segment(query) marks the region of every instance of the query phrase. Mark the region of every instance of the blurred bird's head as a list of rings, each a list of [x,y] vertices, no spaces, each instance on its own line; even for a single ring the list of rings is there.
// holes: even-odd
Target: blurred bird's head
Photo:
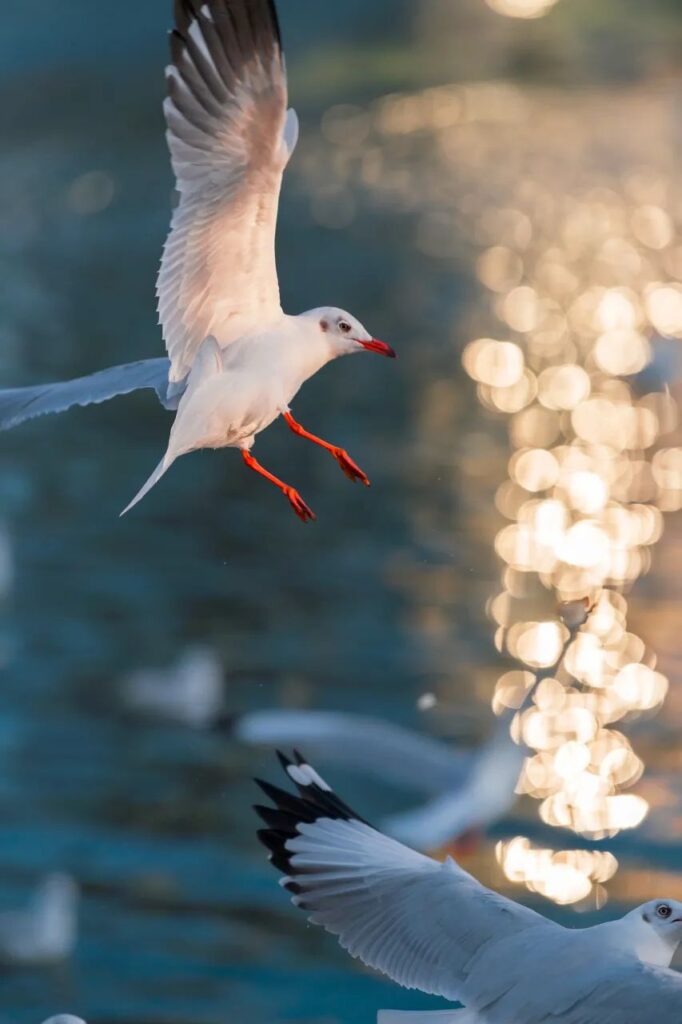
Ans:
[[[325,337],[331,349],[332,358],[367,351],[373,352],[391,358],[397,357],[395,351],[387,344],[373,337],[358,320],[346,311],[333,307],[322,307],[308,312],[302,315],[316,322],[319,330]]]

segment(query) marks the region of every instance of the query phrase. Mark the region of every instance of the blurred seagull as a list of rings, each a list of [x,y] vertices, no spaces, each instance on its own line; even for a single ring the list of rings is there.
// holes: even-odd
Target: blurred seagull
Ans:
[[[479,749],[465,750],[383,720],[339,712],[274,709],[247,713],[234,718],[231,725],[232,734],[243,743],[258,746],[302,746],[314,760],[368,775],[386,783],[418,793],[427,798],[425,802],[408,811],[388,816],[380,821],[381,830],[417,849],[434,850],[445,846],[461,854],[469,850],[487,828],[506,814],[516,801],[515,789],[528,751],[515,743],[510,734],[510,725],[516,711],[505,711],[496,722],[488,740]]]
[[[77,938],[77,908],[79,893],[75,881],[68,875],[57,873],[47,876],[38,886],[26,908],[0,913],[0,961],[13,964],[39,964],[55,962],[67,958],[73,951]]]
[[[68,1014],[58,1014],[43,1022],[43,1024],[86,1024],[81,1018]]]
[[[450,858],[441,864],[383,835],[354,813],[299,754],[293,762],[279,755],[288,778],[297,786],[298,796],[262,781],[258,784],[274,805],[255,808],[267,827],[258,833],[274,866],[285,874],[281,884],[293,894],[292,902],[309,914],[309,920],[337,936],[341,945],[355,957],[403,986],[464,1003],[467,1010],[405,1014],[382,1011],[378,1024],[460,1024],[644,1024],[680,1020],[682,1012],[682,975],[668,968],[682,937],[682,902],[671,899],[654,900],[635,909],[621,919],[582,929],[568,929],[482,886]]]
[[[142,669],[131,673],[123,682],[123,697],[126,704],[134,711],[200,728],[209,726],[216,720],[223,708],[223,673],[222,666],[214,651],[207,647],[195,647],[187,650],[175,665],[166,670]]]
[[[287,109],[287,79],[274,0],[176,0],[165,112],[169,148],[180,198],[165,247],[157,284],[158,309],[168,356],[115,367],[69,382],[0,391],[0,428],[9,428],[31,417],[98,402],[143,388],[153,388],[164,407],[177,410],[166,454],[124,513],[141,500],[180,455],[202,448],[239,447],[245,464],[279,488],[303,522],[316,518],[296,490],[263,468],[251,453],[256,435],[281,415],[293,432],[330,452],[348,478],[369,484],[368,478],[344,450],[308,432],[293,416],[288,406],[304,382],[335,357],[368,351],[394,358],[394,350],[373,337],[353,315],[334,307],[320,307],[292,317],[281,309],[274,246],[278,203],[283,173],[298,140],[298,121],[294,109]]]

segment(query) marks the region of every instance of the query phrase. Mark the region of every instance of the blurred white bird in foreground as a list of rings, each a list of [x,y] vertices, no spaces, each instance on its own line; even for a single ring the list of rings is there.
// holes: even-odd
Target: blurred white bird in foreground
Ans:
[[[343,449],[311,434],[294,419],[288,406],[304,382],[335,357],[368,351],[394,357],[393,349],[376,339],[350,314],[333,307],[317,308],[297,316],[286,315],[281,308],[275,256],[275,232],[282,175],[298,140],[298,122],[295,112],[287,109],[287,79],[274,0],[175,0],[175,28],[171,35],[171,63],[167,69],[168,96],[164,105],[170,153],[180,199],[165,248],[157,284],[158,309],[168,356],[112,368],[72,382],[0,391],[0,428],[8,428],[34,416],[101,401],[142,388],[153,388],[166,409],[178,409],[165,456],[125,512],[139,501],[179,456],[200,448],[239,447],[246,465],[279,487],[303,522],[315,517],[296,490],[265,470],[250,453],[257,434],[282,415],[293,432],[328,450],[350,480],[370,481]]]
[[[490,825],[505,815],[516,801],[515,790],[527,751],[510,737],[510,723],[516,711],[507,711],[497,720],[487,741],[477,749],[467,750],[379,719],[338,712],[274,709],[247,713],[234,718],[231,726],[233,735],[242,742],[251,745],[301,747],[314,760],[366,774],[386,783],[417,793],[428,799],[414,809],[382,818],[379,825],[383,831],[418,849],[429,850],[452,844],[462,854]]]
[[[457,1011],[406,1015],[382,1011],[379,1024],[429,1024],[434,1021],[469,1024],[644,1024],[682,1019],[682,976],[668,968],[682,937],[682,902],[671,899],[652,900],[620,919],[584,929],[568,929],[482,886],[450,858],[441,864],[387,837],[357,816],[299,754],[293,762],[281,756],[284,769],[299,791],[297,796],[264,782],[258,783],[275,806],[255,808],[267,827],[258,833],[274,866],[285,874],[280,883],[292,893],[292,902],[309,914],[309,920],[337,936],[345,950],[401,985],[465,1004],[463,1017]]]
[[[27,906],[20,910],[0,912],[0,961],[13,964],[40,964],[54,962],[67,958],[73,952],[77,939],[77,911],[79,891],[75,881],[68,875],[57,873],[48,876],[37,886]]]
[[[58,1014],[43,1022],[43,1024],[86,1024],[81,1018],[68,1014]]]
[[[130,709],[148,715],[186,724],[198,728],[205,728],[213,724],[223,710],[223,692],[224,682],[222,665],[214,651],[208,647],[194,647],[188,649],[173,667],[165,669],[143,669],[133,672],[123,680],[122,691],[123,700]]]

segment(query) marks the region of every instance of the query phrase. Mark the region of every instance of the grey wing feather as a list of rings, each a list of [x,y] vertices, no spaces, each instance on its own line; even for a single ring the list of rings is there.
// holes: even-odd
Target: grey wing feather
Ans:
[[[661,1021],[682,1021],[682,976],[677,972],[640,963],[634,965],[629,961],[617,964],[610,970],[605,970],[603,980],[597,980],[594,988],[556,1020],[558,1024],[657,1024]],[[596,971],[599,965],[598,959],[595,964]]]
[[[87,376],[67,381],[27,387],[0,390],[0,430],[8,429],[32,418],[47,414],[62,412],[76,405],[83,406],[104,402],[116,396],[147,388],[155,390],[162,405],[168,408],[174,408],[173,398],[167,397],[169,362],[164,356],[109,368]]]
[[[662,1020],[680,1020],[682,1011],[682,976],[671,970],[651,966],[603,940],[598,927],[566,931],[562,934],[547,936],[541,945],[532,941],[532,935],[524,935],[510,957],[484,954],[472,970],[463,994],[464,1000],[479,1012],[487,1024],[506,1024],[513,1019],[529,1024],[545,1024],[550,1021],[560,1024],[657,1024]]]

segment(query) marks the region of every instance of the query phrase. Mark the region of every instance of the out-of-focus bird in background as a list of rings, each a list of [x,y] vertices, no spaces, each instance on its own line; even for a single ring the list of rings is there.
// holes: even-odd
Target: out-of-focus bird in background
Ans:
[[[141,500],[180,455],[202,448],[239,447],[245,464],[279,488],[303,522],[316,518],[296,490],[263,468],[251,453],[256,435],[282,415],[292,431],[329,451],[350,480],[370,481],[345,450],[308,432],[293,416],[288,405],[307,379],[338,356],[369,351],[394,358],[394,350],[373,337],[353,315],[334,307],[320,307],[292,317],[281,308],[275,256],[275,232],[282,175],[298,140],[298,121],[294,110],[287,108],[287,79],[274,0],[176,0],[165,110],[168,143],[179,196],[157,281],[158,309],[168,356],[115,367],[73,381],[0,391],[0,428],[9,428],[31,417],[98,402],[143,388],[153,388],[166,409],[177,410],[165,456],[125,511]]]
[[[152,717],[176,722],[198,728],[206,728],[212,726],[223,712],[224,698],[224,683],[222,666],[216,653],[208,646],[188,648],[175,664],[166,669],[145,668],[134,671],[123,679],[121,689],[123,701],[130,710]]]
[[[487,740],[477,747],[463,747],[378,718],[345,712],[274,708],[232,714],[226,708],[224,670],[217,654],[210,646],[190,647],[168,668],[140,668],[124,677],[119,688],[125,708],[141,716],[214,731],[249,747],[302,746],[321,763],[336,766],[422,798],[422,802],[408,810],[381,819],[383,830],[419,849],[432,850],[446,846],[461,855],[476,844],[487,828],[506,814],[516,801],[515,788],[528,750],[514,742],[509,731],[515,711],[507,710],[496,720]]]
[[[387,816],[380,820],[381,830],[419,850],[452,849],[461,855],[480,839],[487,828],[506,814],[516,802],[515,788],[528,750],[516,744],[509,733],[514,711],[505,711],[495,723],[488,739],[477,748],[465,749],[383,720],[343,712],[272,709],[251,712],[235,717],[230,728],[235,738],[249,745],[277,747],[299,746],[316,761],[350,770],[419,795],[426,800],[409,810]]]
[[[36,888],[28,904],[24,908],[0,913],[0,961],[6,964],[22,965],[47,964],[65,959],[73,952],[77,939],[77,912],[79,896],[78,885],[69,875],[54,873],[43,879]]]

